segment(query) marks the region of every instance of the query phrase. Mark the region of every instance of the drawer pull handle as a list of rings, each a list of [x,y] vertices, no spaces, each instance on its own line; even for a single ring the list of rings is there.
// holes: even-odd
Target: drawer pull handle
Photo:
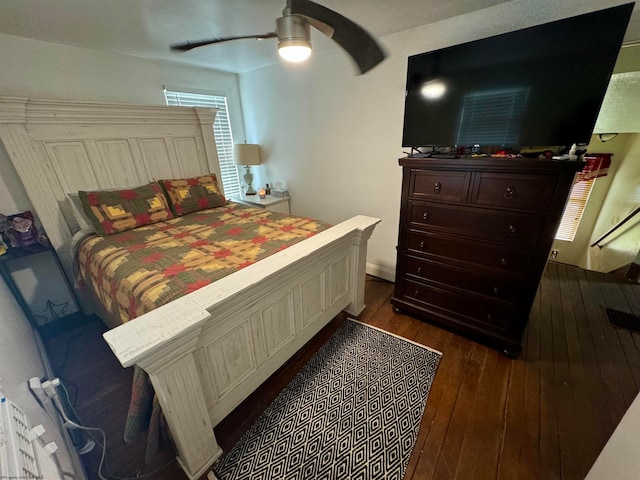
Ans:
[[[419,245],[421,249],[424,249],[425,245],[425,241],[423,241],[425,240],[421,241]]]
[[[515,188],[508,186],[510,187],[507,187],[504,193],[504,198],[507,199],[508,199],[512,198],[515,193]]]
[[[415,298],[419,298],[419,290],[415,290],[414,295]]]
[[[416,272],[418,273],[416,274],[421,274],[422,269],[421,266],[418,266]]]
[[[500,260],[500,262],[502,266],[506,266],[508,263],[506,258],[504,257],[503,256]]]
[[[498,286],[494,286],[493,289],[493,294],[495,295],[499,295],[499,290]]]
[[[429,219],[429,215],[428,212],[424,212],[422,216],[423,220],[427,220]]]
[[[488,322],[491,322],[492,318],[492,316],[489,312],[486,317]]]
[[[517,233],[517,229],[515,225],[510,224],[508,228],[508,231],[509,235],[515,235]]]
[[[434,185],[434,191],[435,193],[439,193],[441,190],[441,183],[439,182],[435,182]]]

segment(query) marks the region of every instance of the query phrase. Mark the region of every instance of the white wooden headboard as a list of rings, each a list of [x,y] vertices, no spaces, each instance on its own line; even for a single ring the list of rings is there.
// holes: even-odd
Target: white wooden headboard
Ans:
[[[178,178],[214,173],[221,178],[212,126],[216,109],[78,102],[6,97],[0,97],[0,138],[20,178],[49,239],[67,268],[70,264],[69,253],[73,221],[67,206],[66,193],[78,191],[143,185],[155,179]]]

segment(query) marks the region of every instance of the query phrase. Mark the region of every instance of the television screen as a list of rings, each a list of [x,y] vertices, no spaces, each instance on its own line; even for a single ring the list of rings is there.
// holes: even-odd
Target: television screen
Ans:
[[[595,123],[633,7],[632,3],[409,57],[407,76],[403,136],[403,147],[468,147],[476,145],[509,148],[529,146],[567,146],[589,142]]]

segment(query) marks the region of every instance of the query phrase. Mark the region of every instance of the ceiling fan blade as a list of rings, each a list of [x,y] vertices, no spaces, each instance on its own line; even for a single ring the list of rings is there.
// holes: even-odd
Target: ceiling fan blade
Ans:
[[[375,39],[362,27],[340,14],[323,6],[309,0],[291,0],[291,13],[309,18],[312,25],[325,34],[322,28],[317,28],[313,21],[317,21],[330,27],[333,31],[331,38],[335,41],[354,59],[362,75],[385,59],[385,52]]]
[[[171,50],[178,51],[186,51],[203,46],[219,43],[235,40],[244,39],[257,39],[259,40],[271,38],[277,38],[277,35],[274,31],[269,33],[263,34],[241,36],[225,37],[218,37],[210,39],[192,42],[188,41],[181,44],[175,44],[170,46]]]
[[[313,18],[307,16],[299,15],[305,19],[310,25],[318,30],[326,36],[333,39],[334,33],[334,29],[330,26],[324,23]]]

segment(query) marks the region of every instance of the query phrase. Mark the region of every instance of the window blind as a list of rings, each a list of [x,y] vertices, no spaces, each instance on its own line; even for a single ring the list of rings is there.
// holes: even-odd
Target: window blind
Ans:
[[[227,198],[241,193],[239,180],[236,166],[234,162],[233,153],[233,138],[230,124],[226,97],[222,95],[213,95],[171,91],[164,90],[167,105],[216,108],[218,109],[214,122],[213,128],[221,174],[222,187]]]
[[[517,145],[519,137],[522,115],[527,102],[529,92],[527,88],[515,88],[495,91],[476,92],[465,95],[458,134],[457,145]]]
[[[555,239],[572,242],[574,239],[595,181],[595,178],[589,180],[576,182],[573,186],[558,230]]]

